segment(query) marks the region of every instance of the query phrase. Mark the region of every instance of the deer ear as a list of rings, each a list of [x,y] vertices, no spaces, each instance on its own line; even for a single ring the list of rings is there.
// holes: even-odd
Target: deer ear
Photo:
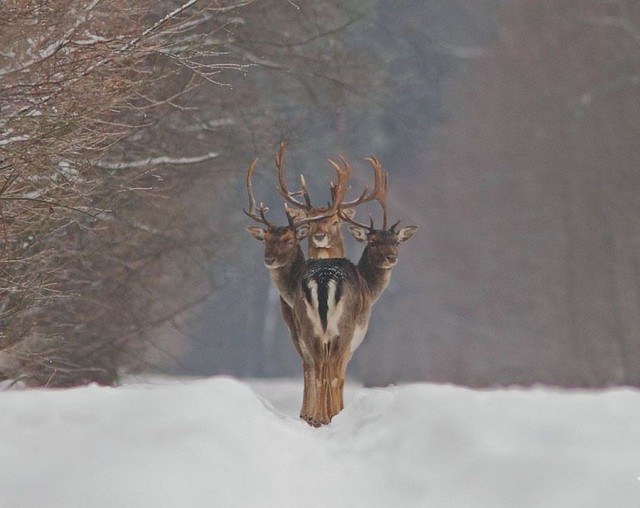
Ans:
[[[352,208],[348,208],[346,209],[340,210],[340,214],[338,215],[341,215],[349,219],[353,219],[355,217],[356,211],[356,210]]]
[[[356,240],[360,242],[367,242],[368,240],[368,234],[367,230],[361,227],[353,225],[350,225],[348,228],[349,231]]]
[[[304,210],[296,208],[291,208],[287,206],[286,209],[286,215],[294,220],[299,220],[304,219],[308,216]]]
[[[310,231],[310,226],[307,224],[297,227],[296,230],[296,239],[301,240],[307,237]]]
[[[255,226],[247,226],[246,229],[248,233],[256,239],[260,241],[264,241],[265,239],[266,231],[263,229],[259,227]]]
[[[401,242],[408,240],[414,235],[418,228],[418,226],[412,225],[413,226],[408,226],[401,228],[399,232],[397,234],[398,241]]]

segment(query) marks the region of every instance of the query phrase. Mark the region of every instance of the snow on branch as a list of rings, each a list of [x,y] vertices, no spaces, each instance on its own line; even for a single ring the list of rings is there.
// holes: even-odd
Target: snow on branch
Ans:
[[[217,158],[220,154],[217,152],[210,152],[200,156],[175,158],[164,156],[143,159],[135,161],[125,162],[119,162],[97,161],[93,165],[99,168],[112,170],[131,169],[143,168],[154,165],[166,164],[173,165],[186,165],[198,163]]]
[[[81,25],[85,23],[89,19],[100,0],[92,0],[84,9],[84,14],[78,16],[73,25],[58,39],[52,42],[45,48],[40,50],[29,60],[21,63],[17,68],[13,67],[8,67],[0,69],[0,76],[6,75],[18,71],[23,71],[49,58],[62,48],[66,46],[70,43],[72,37]]]

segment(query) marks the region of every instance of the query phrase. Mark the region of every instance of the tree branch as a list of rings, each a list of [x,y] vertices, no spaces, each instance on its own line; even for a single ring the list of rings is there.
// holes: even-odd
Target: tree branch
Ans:
[[[97,161],[92,164],[101,169],[116,170],[142,168],[150,166],[163,164],[178,165],[186,165],[199,163],[219,157],[220,153],[218,152],[210,152],[201,156],[173,158],[166,156],[162,156],[127,162],[119,162]]]

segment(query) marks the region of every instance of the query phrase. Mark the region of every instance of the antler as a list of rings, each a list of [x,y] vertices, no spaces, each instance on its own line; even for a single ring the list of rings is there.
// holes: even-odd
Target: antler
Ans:
[[[371,193],[367,195],[367,190],[366,186],[362,195],[357,199],[347,203],[343,203],[341,208],[350,208],[375,199],[379,203],[383,210],[383,229],[387,230],[387,202],[388,180],[388,173],[386,173],[379,162],[373,155],[366,159],[370,164],[375,174],[375,180],[374,189]],[[370,224],[368,225],[361,223],[350,218],[345,214],[340,214],[343,219],[365,229],[374,230],[374,224],[372,216],[370,214]],[[391,226],[390,230],[393,230],[399,223],[399,221]]]
[[[257,206],[253,192],[252,175],[258,159],[254,159],[248,167],[246,177],[246,182],[249,204],[249,212],[243,207],[242,209],[245,214],[256,221],[265,225],[268,227],[273,227],[273,224],[267,220],[265,215],[269,209],[262,203]]]
[[[279,181],[278,191],[285,199],[287,201],[296,207],[301,208],[309,211],[312,207],[306,184],[306,181],[303,175],[300,175],[302,191],[289,192],[284,174],[283,161],[283,157],[287,147],[286,143],[282,142],[280,146],[279,150],[275,158],[275,162],[278,172],[278,183]],[[304,203],[296,199],[295,197],[300,195],[302,195],[304,199]]]
[[[308,217],[295,221],[287,214],[291,225],[295,227],[324,219],[332,216],[339,212],[341,206],[347,190],[347,186],[352,170],[351,166],[347,163],[345,159],[341,157],[343,168],[334,162],[329,160],[335,171],[338,181],[337,185],[332,183],[331,190],[332,200],[327,209],[321,213],[312,217]]]
[[[374,171],[375,180],[374,189],[371,193],[367,195],[368,189],[366,185],[362,194],[356,199],[349,202],[345,202],[341,203],[340,208],[351,208],[375,199],[377,200],[381,199],[385,201],[383,207],[386,211],[386,202],[385,198],[387,187],[387,175],[375,157],[372,156],[366,159],[371,165]]]
[[[337,183],[331,182],[331,196],[332,200],[327,209],[320,214],[294,221],[289,213],[287,216],[291,227],[295,227],[321,220],[339,213],[341,209],[353,208],[359,205],[376,199],[383,209],[383,228],[387,229],[387,214],[386,197],[388,185],[388,176],[376,158],[372,156],[366,159],[370,164],[374,172],[375,181],[373,190],[370,194],[366,186],[361,195],[352,201],[344,201],[348,187],[348,182],[352,172],[352,166],[341,156],[342,167],[337,163],[330,159],[328,161],[334,169],[338,179]],[[305,210],[311,210],[312,206],[304,176],[300,175],[301,183],[301,191],[289,192],[284,172],[283,158],[287,148],[286,143],[281,143],[275,158],[278,178],[278,192],[286,200],[285,207],[288,207],[287,203]],[[369,229],[373,229],[373,218],[369,226],[350,220],[350,222]],[[257,208],[262,218],[268,209],[262,206]],[[300,201],[296,196],[303,196],[304,202]],[[247,187],[250,188],[250,176],[249,173]],[[257,219],[254,211],[251,218]],[[346,214],[340,214],[344,219]]]

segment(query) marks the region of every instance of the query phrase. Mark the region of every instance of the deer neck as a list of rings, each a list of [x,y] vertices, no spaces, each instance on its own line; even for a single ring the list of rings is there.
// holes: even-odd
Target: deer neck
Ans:
[[[308,240],[308,258],[311,259],[342,258],[345,257],[344,251],[344,247],[342,239],[335,239],[335,245],[331,245],[330,247],[320,247],[316,246],[310,237]]]
[[[361,257],[357,266],[359,273],[365,281],[369,290],[372,299],[372,303],[375,303],[390,282],[392,269],[388,268],[383,268],[373,263],[371,259],[369,246],[366,246],[362,253]]]
[[[299,245],[295,255],[290,263],[277,268],[269,268],[270,275],[282,299],[291,307],[293,306],[294,293],[299,275],[302,271],[305,264],[305,259],[302,249]]]

